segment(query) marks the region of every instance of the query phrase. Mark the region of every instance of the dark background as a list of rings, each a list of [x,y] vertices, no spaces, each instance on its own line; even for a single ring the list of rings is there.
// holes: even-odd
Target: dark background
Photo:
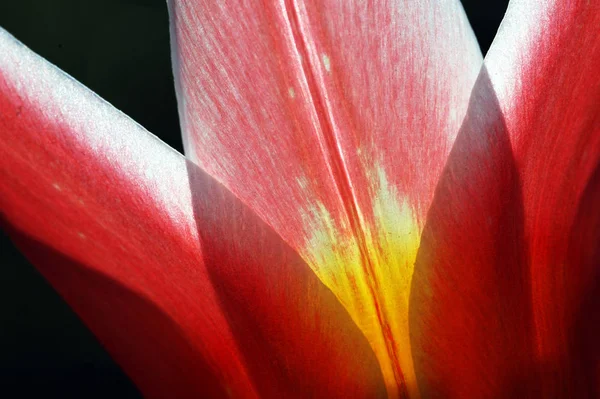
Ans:
[[[80,81],[176,149],[182,152],[170,60],[168,19],[166,0],[5,0],[0,2],[0,25],[32,49]],[[16,249],[4,233],[0,233],[0,396],[9,398],[48,397],[73,398],[140,398],[139,392],[65,303]],[[484,53],[487,51],[505,11],[508,0],[462,0],[463,4]]]

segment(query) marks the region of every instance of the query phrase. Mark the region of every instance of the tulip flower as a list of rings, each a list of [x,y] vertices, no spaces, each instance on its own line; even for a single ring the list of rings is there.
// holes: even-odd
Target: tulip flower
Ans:
[[[22,45],[5,31],[0,32],[0,205],[3,226],[22,251],[86,323],[147,398],[203,397],[268,398],[295,397],[398,398],[600,397],[600,84],[599,5],[590,0],[513,0],[485,61],[458,1],[234,1],[222,2],[173,0],[169,2],[175,80],[186,159],[118,111]]]

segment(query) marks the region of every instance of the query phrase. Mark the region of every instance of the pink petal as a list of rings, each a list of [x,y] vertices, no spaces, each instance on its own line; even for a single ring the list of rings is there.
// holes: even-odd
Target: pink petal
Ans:
[[[583,398],[600,396],[600,321],[596,312],[600,303],[599,277],[600,203],[600,47],[598,43],[600,8],[587,1],[521,1],[512,2],[476,85],[470,109],[436,193],[415,268],[411,301],[411,341],[415,349],[417,377],[424,392],[431,397],[526,397],[545,398],[564,397]]]
[[[323,282],[335,293],[369,340],[381,364],[389,395],[407,394],[418,397],[412,365],[407,319],[410,281],[422,226],[439,176],[466,109],[471,88],[481,64],[481,54],[458,1],[403,1],[349,2],[344,0],[310,1],[233,1],[217,4],[210,1],[170,1],[175,53],[174,65],[187,155],[226,185],[301,254]]]
[[[318,280],[302,259],[250,210],[212,178],[90,92],[28,50],[4,31],[0,31],[0,200],[3,223],[23,251],[83,319],[147,397],[234,397],[238,398],[323,397],[379,397],[386,392],[372,349],[332,293]]]

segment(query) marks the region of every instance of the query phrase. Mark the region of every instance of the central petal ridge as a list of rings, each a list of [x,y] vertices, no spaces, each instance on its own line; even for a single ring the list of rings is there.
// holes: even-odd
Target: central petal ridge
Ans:
[[[345,215],[337,215],[333,218],[322,203],[317,202],[312,209],[306,209],[304,219],[311,236],[307,238],[304,256],[322,282],[336,295],[369,341],[379,361],[386,384],[389,397],[419,397],[413,368],[408,329],[408,300],[414,263],[419,244],[420,230],[409,204],[389,183],[383,168],[366,158],[361,160],[364,175],[371,185],[367,192],[377,193],[371,200],[370,208],[364,212],[360,208],[351,174],[340,143],[340,133],[328,95],[325,80],[335,73],[330,57],[324,52],[319,52],[302,6],[292,0],[280,3],[287,22],[303,75],[303,88],[311,102],[314,125],[322,151],[335,182]],[[308,182],[298,182],[302,186]]]

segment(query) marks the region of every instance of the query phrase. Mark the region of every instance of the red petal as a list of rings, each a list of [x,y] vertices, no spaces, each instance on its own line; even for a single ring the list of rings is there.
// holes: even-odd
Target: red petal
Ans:
[[[600,239],[600,81],[600,50],[597,39],[597,28],[600,24],[600,9],[586,1],[513,1],[476,85],[467,117],[436,192],[416,264],[411,295],[411,343],[418,350],[417,377],[424,392],[431,397],[536,397],[598,397],[600,393],[600,348],[595,337],[600,335],[599,305]]]
[[[269,223],[291,246],[297,249],[325,284],[333,290],[370,341],[380,361],[391,396],[406,389],[415,397],[419,395],[414,379],[407,326],[408,296],[413,264],[425,215],[436,183],[467,106],[469,94],[481,64],[481,55],[458,1],[433,2],[379,1],[366,3],[341,0],[289,1],[233,1],[218,5],[210,1],[175,1],[171,2],[176,76],[186,151],[193,160],[207,169]]]
[[[4,31],[0,31],[0,205],[3,222],[26,254],[86,322],[147,397],[341,397],[379,397],[386,392],[373,351],[337,300],[290,247],[235,197],[198,168],[154,138],[122,114],[27,50]]]

